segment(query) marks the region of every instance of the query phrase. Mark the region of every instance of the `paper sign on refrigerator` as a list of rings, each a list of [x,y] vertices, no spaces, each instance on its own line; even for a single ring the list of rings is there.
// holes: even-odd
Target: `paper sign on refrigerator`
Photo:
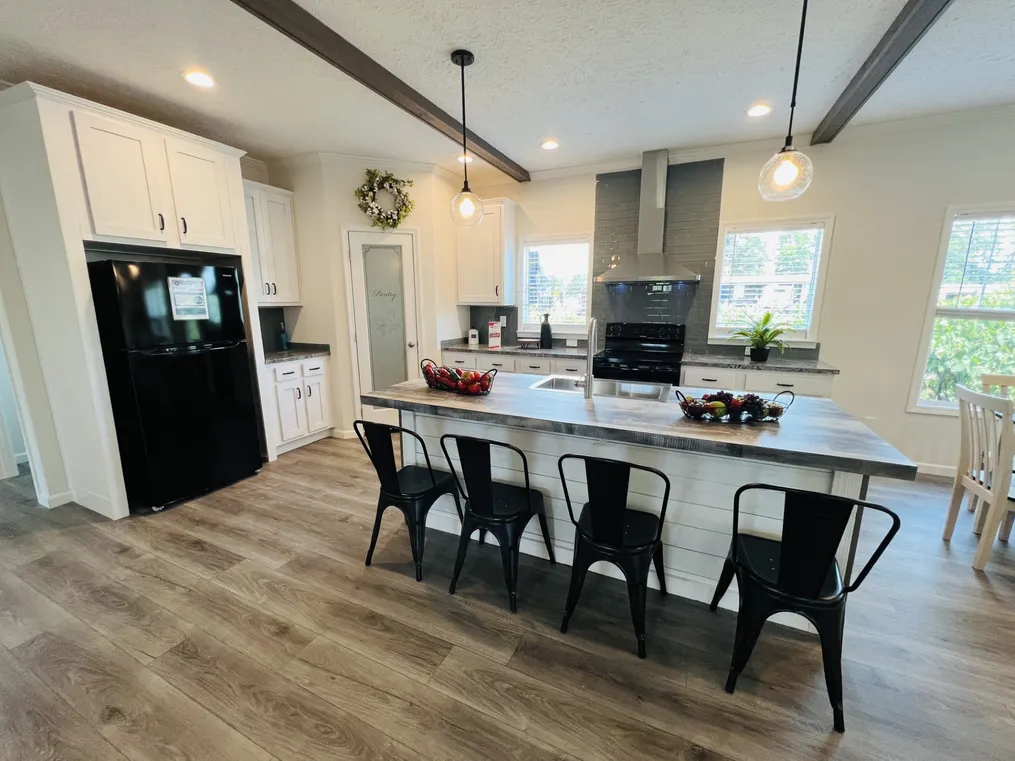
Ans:
[[[209,319],[208,303],[205,282],[202,278],[187,278],[169,277],[168,281],[172,314],[174,320],[190,320]]]

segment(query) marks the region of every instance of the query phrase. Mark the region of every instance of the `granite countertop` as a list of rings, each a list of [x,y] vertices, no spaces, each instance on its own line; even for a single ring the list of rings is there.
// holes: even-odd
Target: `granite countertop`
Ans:
[[[330,345],[326,344],[292,343],[288,351],[265,352],[265,364],[272,364],[313,358],[317,357],[330,356]]]
[[[829,399],[800,396],[779,424],[708,424],[685,419],[675,401],[665,403],[596,396],[588,405],[580,393],[530,389],[532,384],[546,377],[509,373],[498,377],[492,392],[488,396],[470,397],[429,389],[421,378],[362,395],[361,400],[366,404],[452,418],[706,454],[908,480],[916,479],[917,466],[881,437]],[[701,389],[680,389],[692,395],[706,392]]]
[[[839,369],[821,360],[784,359],[776,355],[772,356],[765,362],[761,363],[753,362],[746,356],[733,356],[690,354],[683,354],[681,366],[712,367],[745,370],[831,374],[836,375],[840,373]]]
[[[555,347],[550,349],[532,348],[523,348],[519,346],[506,346],[499,349],[491,349],[486,345],[469,345],[465,343],[442,346],[443,351],[498,354],[516,356],[525,356],[541,358],[584,359],[588,356],[586,348],[568,347]]]

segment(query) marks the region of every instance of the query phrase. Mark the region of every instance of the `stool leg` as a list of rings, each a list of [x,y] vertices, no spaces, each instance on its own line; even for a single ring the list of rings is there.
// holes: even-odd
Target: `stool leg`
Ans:
[[[586,545],[582,541],[580,537],[576,535],[576,542],[572,567],[571,577],[565,609],[560,629],[561,633],[566,633],[569,625],[569,620],[574,611],[581,592],[588,568],[595,559],[586,549]]]
[[[653,557],[653,561],[660,586],[660,590],[663,595],[667,594],[664,566],[663,565],[663,544],[660,542],[655,551]]]
[[[734,564],[729,557],[726,558],[720,576],[717,587],[712,600],[709,606],[710,611],[715,612],[719,603],[729,587],[735,574],[735,568]]]
[[[506,586],[509,596],[509,608],[512,613],[517,613],[517,584],[520,552],[519,547],[521,531],[519,526],[510,523],[494,532],[500,546]]]
[[[643,582],[636,579],[628,579],[628,589],[632,620],[638,642],[638,657],[644,659],[647,655],[645,619],[646,615],[647,593],[647,585]]]
[[[370,566],[372,562],[372,558],[378,538],[381,524],[382,516],[386,506],[384,502],[383,495],[379,499],[369,547],[365,562],[365,566]]]
[[[844,607],[816,619],[821,645],[826,684],[830,702],[833,709],[834,729],[841,733],[845,731],[843,708],[841,664],[843,626],[844,622]]]
[[[454,595],[459,577],[464,563],[468,548],[473,527],[469,514],[465,514],[454,568],[450,584],[449,593]]]
[[[487,533],[487,529],[483,528],[479,528],[479,536],[478,541],[479,545],[484,546]]]
[[[410,542],[410,547],[415,567],[417,581],[422,581],[422,564],[425,541],[425,523],[426,513],[420,506],[415,505],[406,509],[405,516]]]
[[[545,514],[538,514],[537,516],[539,521],[544,542],[547,549],[550,563],[555,565],[555,555],[552,542],[550,537],[547,518],[546,518]]]
[[[737,679],[749,660],[768,614],[769,607],[767,600],[762,593],[754,592],[749,585],[745,584],[745,589],[741,591],[740,609],[738,614],[734,650],[725,689],[730,695],[734,692]]]

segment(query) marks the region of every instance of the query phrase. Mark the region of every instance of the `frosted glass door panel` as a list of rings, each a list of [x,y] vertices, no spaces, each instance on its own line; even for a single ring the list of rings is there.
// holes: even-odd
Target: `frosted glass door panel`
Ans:
[[[401,247],[391,246],[365,246],[363,252],[366,303],[370,339],[369,343],[373,388],[381,389],[407,380],[404,297]]]

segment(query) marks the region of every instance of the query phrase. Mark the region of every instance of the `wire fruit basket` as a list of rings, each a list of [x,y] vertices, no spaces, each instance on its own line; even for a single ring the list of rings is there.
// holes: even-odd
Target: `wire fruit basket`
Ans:
[[[423,359],[420,364],[422,374],[428,387],[432,389],[456,393],[468,396],[479,396],[488,394],[492,388],[498,369],[492,369],[486,372],[442,366],[430,359]]]
[[[796,399],[792,391],[782,391],[769,400],[758,395],[749,393],[738,395],[723,391],[703,395],[699,397],[687,396],[678,390],[675,392],[684,416],[695,421],[719,423],[741,423],[778,422]],[[788,395],[788,401],[780,400],[784,395]]]

